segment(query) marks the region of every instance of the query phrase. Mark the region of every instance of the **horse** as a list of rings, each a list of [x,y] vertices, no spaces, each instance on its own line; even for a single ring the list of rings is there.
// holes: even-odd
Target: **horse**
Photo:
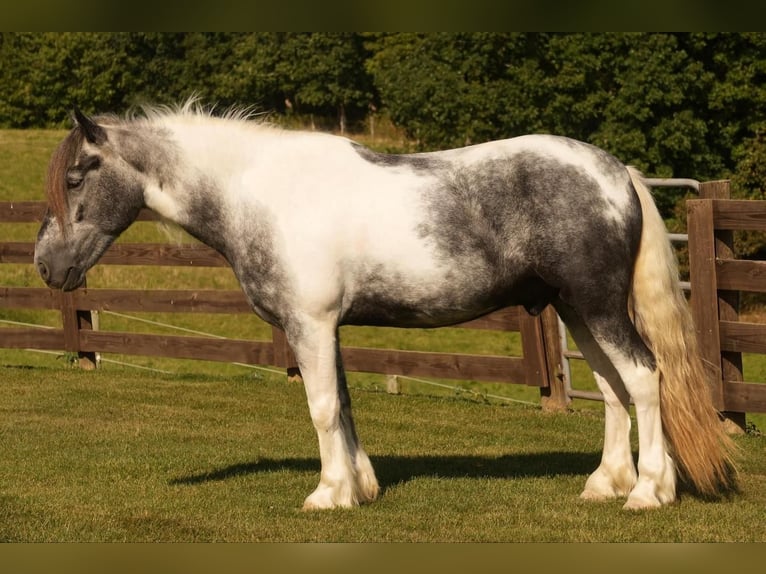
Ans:
[[[46,182],[48,205],[36,241],[34,264],[48,287],[70,291],[82,285],[87,271],[145,207],[224,255],[256,314],[285,332],[303,378],[310,416],[317,435],[321,467],[318,487],[304,499],[303,509],[351,507],[377,499],[380,490],[372,464],[357,435],[339,345],[340,324],[430,328],[457,324],[511,305],[520,305],[533,315],[553,304],[591,367],[605,403],[603,454],[599,465],[588,477],[580,497],[590,500],[624,499],[626,509],[656,508],[676,500],[680,485],[687,484],[694,495],[718,498],[736,487],[735,449],[712,402],[707,373],[699,357],[694,326],[679,281],[677,263],[662,220],[642,174],[598,147],[562,136],[531,134],[449,150],[408,154],[382,154],[346,138],[324,133],[286,130],[242,113],[217,115],[191,102],[172,108],[151,108],[133,116],[87,115],[75,107],[72,128],[51,157]],[[630,400],[635,404],[639,452],[636,466],[630,444]]]

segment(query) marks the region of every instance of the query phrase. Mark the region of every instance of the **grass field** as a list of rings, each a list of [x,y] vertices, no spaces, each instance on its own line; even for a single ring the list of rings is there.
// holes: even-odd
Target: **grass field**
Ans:
[[[300,384],[287,384],[282,376],[156,375],[112,366],[89,374],[66,368],[6,368],[0,391],[0,540],[9,541],[532,541],[765,541],[766,469],[763,437],[743,436],[736,438],[746,454],[742,464],[742,493],[722,502],[705,502],[683,494],[679,502],[657,512],[629,513],[621,510],[621,500],[596,505],[578,500],[586,475],[598,464],[603,420],[589,409],[566,414],[548,414],[533,406],[489,404],[465,397],[396,396],[369,390],[352,390],[359,432],[377,470],[383,491],[379,501],[357,509],[307,513],[299,510],[304,497],[315,487],[319,470],[315,439]]]
[[[3,381],[0,385],[0,541],[718,541],[766,541],[766,439],[756,430],[766,428],[764,415],[749,415],[752,433],[735,439],[743,446],[742,493],[716,504],[683,495],[678,503],[658,512],[634,514],[620,511],[621,502],[591,505],[576,498],[588,473],[598,464],[603,433],[602,405],[596,402],[575,400],[573,412],[554,415],[540,411],[538,389],[517,385],[400,378],[402,395],[386,395],[384,376],[354,372],[349,378],[360,432],[384,488],[379,502],[353,511],[304,513],[297,510],[318,479],[318,453],[302,388],[269,369],[214,363],[116,355],[105,356],[101,370],[87,374],[70,368],[67,355],[0,349]],[[343,328],[343,342],[347,345],[520,355],[518,335],[486,332]],[[0,130],[0,200],[42,199],[46,159],[64,132]],[[178,333],[160,323],[227,337],[269,339],[270,328],[253,316],[133,314],[101,314],[102,329]],[[141,288],[237,288],[230,271],[102,266],[88,274],[89,286]],[[0,321],[60,325],[59,313],[0,309]],[[41,285],[30,265],[2,265],[0,285]],[[153,224],[136,224],[127,234],[128,241],[164,241],[167,235]],[[36,225],[0,225],[0,239],[26,241],[35,238]],[[745,369],[748,380],[766,381],[766,359],[747,356]],[[585,364],[574,363],[574,387],[592,390],[592,378]]]

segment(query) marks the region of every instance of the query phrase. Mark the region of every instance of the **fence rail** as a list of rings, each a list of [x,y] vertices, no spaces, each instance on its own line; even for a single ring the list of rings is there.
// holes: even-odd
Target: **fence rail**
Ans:
[[[295,360],[282,332],[274,327],[270,341],[258,341],[185,336],[174,336],[93,330],[91,316],[92,311],[135,312],[223,313],[253,313],[241,290],[146,290],[81,288],[69,293],[34,287],[0,287],[0,308],[61,309],[63,329],[9,328],[0,329],[0,347],[63,350],[79,353],[84,366],[94,362],[95,353],[112,353],[235,362],[295,369]],[[545,338],[551,323],[556,321],[555,313],[550,309],[540,316],[532,317],[520,307],[513,307],[455,326],[462,328],[520,332],[522,341],[522,356],[494,356],[353,347],[342,347],[344,366],[351,371],[523,384],[540,388],[544,404],[550,408],[565,406],[567,398],[563,392],[560,366],[556,361],[556,342]],[[99,265],[224,267],[229,265],[220,254],[203,245],[175,245],[152,243],[115,243],[101,258]],[[0,222],[15,223],[39,221],[46,206],[42,202],[0,203]],[[0,242],[0,263],[32,264],[34,252],[34,242]],[[151,212],[144,209],[138,219],[144,221],[156,219]]]
[[[105,331],[93,328],[91,311],[249,314],[253,311],[240,290],[147,290],[82,288],[68,294],[44,288],[0,286],[0,308],[48,309],[61,311],[61,328],[12,327],[0,329],[0,347],[60,350],[79,353],[85,366],[98,352],[235,362],[295,369],[295,360],[283,333],[274,327],[270,340],[260,341]],[[717,375],[714,393],[717,407],[744,427],[744,412],[766,412],[766,384],[743,381],[742,353],[766,353],[766,325],[742,322],[739,317],[739,291],[766,292],[766,262],[735,260],[732,243],[733,231],[752,230],[766,231],[766,201],[718,199],[728,196],[728,182],[706,182],[697,186],[703,199],[688,201],[688,230],[691,274],[692,308],[699,333],[703,355]],[[584,393],[571,388],[567,360],[579,355],[567,349],[556,314],[550,307],[537,317],[529,316],[522,307],[512,307],[458,326],[464,328],[520,332],[522,345],[522,356],[477,355],[353,347],[342,347],[344,366],[351,371],[523,384],[538,387],[545,407],[560,408]],[[202,245],[173,245],[153,243],[117,243],[101,258],[100,265],[135,265],[209,267],[227,267],[224,257]],[[38,221],[45,209],[44,202],[0,202],[0,223],[25,223]],[[0,263],[32,264],[35,243],[31,242],[0,242]],[[138,218],[144,222],[157,219],[145,209]]]

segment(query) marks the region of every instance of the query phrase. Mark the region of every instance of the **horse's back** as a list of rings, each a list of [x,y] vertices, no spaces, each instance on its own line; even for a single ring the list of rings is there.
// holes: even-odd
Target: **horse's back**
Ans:
[[[358,154],[381,174],[398,172],[411,185],[403,211],[395,194],[388,209],[384,200],[370,215],[378,231],[375,247],[349,256],[357,263],[348,281],[354,296],[348,297],[345,319],[350,322],[441,324],[465,319],[511,304],[522,304],[532,311],[539,311],[561,291],[578,289],[598,276],[623,295],[630,275],[630,264],[637,248],[641,225],[640,209],[627,171],[621,163],[598,148],[572,140],[550,136],[527,136],[448,151],[406,156],[387,156],[367,151]],[[397,232],[387,233],[387,220]]]

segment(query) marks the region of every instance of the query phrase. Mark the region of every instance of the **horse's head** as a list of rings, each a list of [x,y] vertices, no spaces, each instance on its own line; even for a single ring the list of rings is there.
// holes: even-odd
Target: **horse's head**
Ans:
[[[143,205],[144,179],[140,169],[125,160],[112,139],[117,139],[109,126],[101,125],[75,108],[75,126],[53,154],[49,165],[46,189],[49,205],[37,237],[34,260],[41,277],[50,287],[72,290],[83,284],[86,271],[92,267],[115,239],[134,221]]]

